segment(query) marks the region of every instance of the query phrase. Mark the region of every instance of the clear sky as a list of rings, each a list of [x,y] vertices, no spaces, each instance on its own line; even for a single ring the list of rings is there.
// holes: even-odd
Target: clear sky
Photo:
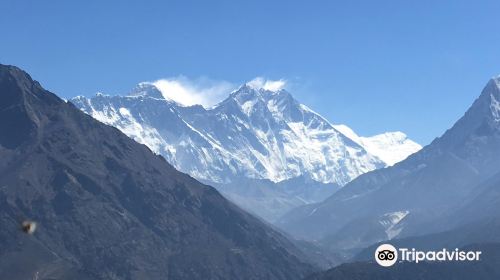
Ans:
[[[78,95],[91,95],[98,91],[112,94],[128,92],[138,82],[166,78],[171,81],[179,80],[202,93],[211,92],[218,86],[236,85],[259,77],[272,80],[284,80],[288,89],[301,101],[334,123],[345,123],[364,136],[391,130],[400,130],[424,145],[449,128],[468,108],[489,78],[500,73],[500,1],[413,1],[407,0],[381,1],[215,1],[113,1],[109,0],[63,1],[56,0],[40,1],[0,0],[0,63],[17,65],[29,72],[48,89],[66,98]]]

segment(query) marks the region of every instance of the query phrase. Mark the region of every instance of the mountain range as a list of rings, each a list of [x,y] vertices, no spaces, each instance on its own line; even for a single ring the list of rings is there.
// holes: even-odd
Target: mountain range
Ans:
[[[444,134],[422,149],[408,156],[418,145],[399,132],[369,137],[360,137],[346,125],[333,125],[282,90],[273,92],[244,85],[215,107],[183,106],[164,98],[160,91],[149,84],[141,84],[128,96],[98,95],[91,99],[79,97],[67,102],[48,91],[19,68],[0,64],[0,132],[0,185],[0,279],[385,279],[490,279],[499,276],[500,233],[500,77],[491,79],[465,114]],[[474,248],[483,251],[484,260],[478,263],[398,263],[390,269],[380,267],[373,262],[373,252],[378,245],[387,241],[396,246],[431,250],[445,248]],[[197,173],[214,178],[202,180],[215,184],[228,198],[259,215],[275,222],[274,227],[244,211],[221,195],[217,190],[176,169],[169,161],[179,164],[178,159],[194,160],[195,154],[200,157],[196,170],[211,167],[210,160],[219,168]],[[349,262],[319,273],[317,265],[332,266],[340,262]],[[321,166],[322,160],[329,160],[344,168],[331,169],[329,165]],[[238,151],[243,159],[216,158],[220,155],[229,156]],[[313,164],[306,162],[301,151],[311,152]],[[29,220],[37,222],[31,231],[22,228]],[[253,159],[253,171],[242,163]],[[265,159],[264,154],[281,160]],[[283,209],[292,209],[282,216]]]
[[[26,73],[14,66],[0,65],[0,170],[0,279],[300,279],[315,270],[304,254],[284,236],[228,201],[214,189],[175,169],[162,156],[154,154],[147,146],[137,143],[115,128],[104,124],[83,113],[76,107],[44,89]],[[21,230],[21,222],[33,220],[38,225],[32,235]]]
[[[211,108],[205,108],[200,105],[183,106],[168,98],[152,83],[141,83],[128,94],[121,96],[98,94],[91,98],[80,96],[70,100],[78,108],[102,122],[116,127],[140,143],[146,144],[156,153],[164,156],[174,167],[208,184],[214,185],[226,196],[242,207],[272,222],[295,207],[321,201],[358,176],[369,171],[391,165],[419,150],[421,146],[409,139],[401,132],[387,133],[372,137],[359,137],[345,125],[333,125],[321,116],[296,100],[285,89],[273,91],[245,84],[230,94],[228,98]]]
[[[412,244],[417,236],[427,236],[424,243],[435,246],[464,245],[476,242],[499,241],[496,237],[500,231],[498,210],[500,175],[500,76],[490,80],[469,109],[450,129],[423,149],[391,167],[377,170],[364,174],[355,179],[323,202],[299,207],[286,214],[277,224],[294,235],[307,240],[317,240],[333,249],[355,251],[378,242],[408,240],[408,244]]]

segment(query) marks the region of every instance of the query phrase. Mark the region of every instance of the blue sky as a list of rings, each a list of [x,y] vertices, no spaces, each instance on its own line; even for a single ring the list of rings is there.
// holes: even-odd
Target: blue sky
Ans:
[[[29,72],[47,88],[63,97],[93,94],[98,91],[114,94],[128,92],[137,82],[158,80],[162,78],[179,79],[192,88],[203,91],[208,85],[209,91],[221,85],[235,85],[260,77],[272,80],[286,80],[286,87],[301,101],[334,123],[345,123],[363,136],[390,130],[400,130],[424,145],[449,128],[468,108],[489,78],[500,73],[499,1],[268,1],[56,1],[33,1],[1,0],[0,5],[1,17],[0,63],[17,65]]]

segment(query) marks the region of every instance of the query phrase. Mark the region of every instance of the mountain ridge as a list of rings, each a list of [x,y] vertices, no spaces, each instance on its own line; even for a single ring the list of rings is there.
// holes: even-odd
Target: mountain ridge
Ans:
[[[493,79],[488,82],[479,96],[463,116],[441,136],[418,152],[391,167],[370,172],[360,176],[321,203],[300,207],[288,213],[278,224],[297,236],[308,239],[321,239],[332,247],[348,249],[362,248],[371,244],[392,238],[401,238],[414,235],[428,234],[424,225],[433,224],[440,217],[444,217],[486,180],[500,171],[500,120],[498,116],[500,93],[498,80]],[[384,216],[401,212],[407,213],[403,219],[394,224],[383,223]],[[396,229],[398,234],[394,235]]]
[[[226,148],[223,142],[228,139],[222,139],[225,135],[213,135],[215,129],[222,130],[216,126],[209,131],[204,131],[207,125],[189,115],[206,114],[214,123],[222,123],[234,130],[243,131],[247,140],[247,144],[231,142],[225,145],[237,145],[240,149],[254,151],[250,154],[238,155],[235,150],[226,150],[232,154],[237,154],[232,159],[226,152],[220,151],[219,158],[228,158],[218,165],[217,169],[229,170],[230,175],[224,174],[201,174],[200,168],[191,169],[181,163],[176,165],[176,156],[166,157],[170,161],[178,168],[200,179],[220,183],[228,183],[233,178],[243,177],[257,179],[267,179],[276,182],[303,175],[307,175],[319,182],[343,185],[364,172],[386,165],[376,157],[366,157],[363,162],[356,163],[357,159],[352,153],[360,152],[360,158],[366,151],[360,145],[339,131],[324,118],[304,105],[296,101],[290,93],[283,89],[275,91],[254,88],[248,85],[244,84],[230,94],[228,98],[210,108],[206,109],[200,106],[173,106],[164,110],[175,110],[177,115],[168,118],[178,118],[186,122],[190,129],[195,130],[210,143],[206,148],[222,149]],[[288,162],[288,166],[297,166],[291,169],[284,164],[291,156],[280,146],[273,146],[272,142],[282,143],[290,139],[284,139],[278,134],[288,132],[297,144],[301,141],[296,137],[311,138],[303,135],[303,129],[308,129],[307,124],[314,125],[318,128],[317,132],[329,133],[327,137],[338,138],[338,146],[346,145],[354,149],[347,158],[346,162],[352,161],[349,171],[342,169],[337,161],[340,155],[337,151],[334,155],[321,161],[331,161],[336,170],[326,169],[325,163],[319,163],[319,170],[312,166],[306,166],[309,160],[305,160],[305,155]],[[106,111],[108,107],[113,107],[118,112],[117,96],[109,96],[107,102],[97,97],[92,98],[78,97],[70,100],[85,112],[106,123],[120,127],[115,118],[121,116],[115,116]],[[235,166],[231,166],[230,161],[242,157],[258,164],[256,169],[247,163],[240,162]],[[163,137],[161,130],[166,130],[161,127],[155,135],[168,144],[173,143],[171,132]],[[199,152],[197,158],[204,160],[210,160],[203,152]],[[320,153],[311,149],[309,153],[320,159]],[[132,112],[132,116],[145,115],[143,111]],[[238,116],[233,120],[227,120],[228,116]],[[270,128],[274,135],[265,135]],[[266,120],[275,120],[274,123],[266,123]],[[314,131],[308,131],[308,135],[314,135]],[[136,138],[140,143],[145,138]],[[159,146],[155,151],[162,153]],[[248,129],[256,126],[260,129]],[[108,114],[108,119],[101,113]],[[150,124],[146,121],[140,124]],[[310,149],[305,146],[300,149]],[[208,170],[213,167],[205,166]],[[264,142],[265,148],[260,145]]]
[[[126,96],[106,96],[101,94],[91,98],[79,97],[69,100],[84,112],[105,123],[116,127],[140,143],[147,144],[156,154],[161,154],[178,169],[208,184],[215,186],[226,196],[245,209],[271,222],[294,207],[308,203],[319,202],[354,178],[367,171],[386,166],[379,158],[367,152],[365,148],[337,130],[330,122],[306,106],[300,103],[287,91],[283,89],[272,91],[244,84],[230,94],[227,98],[211,108],[205,108],[200,105],[184,106],[165,98],[160,98],[161,92],[152,84],[142,83]],[[295,178],[307,178],[303,182]]]
[[[0,131],[17,128],[16,133],[2,133],[0,144],[0,278],[31,278],[37,275],[44,279],[197,279],[299,279],[314,269],[296,247],[282,235],[225,199],[214,188],[200,183],[193,178],[174,169],[163,157],[153,154],[147,146],[137,143],[115,128],[101,123],[44,89],[27,74],[16,67],[0,65]],[[27,235],[18,228],[24,219],[36,220],[38,226],[34,235]]]

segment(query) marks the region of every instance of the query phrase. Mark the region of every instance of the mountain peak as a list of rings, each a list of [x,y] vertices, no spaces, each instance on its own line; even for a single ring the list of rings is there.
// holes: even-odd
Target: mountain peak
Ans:
[[[273,81],[260,78],[256,78],[252,80],[243,84],[237,89],[230,94],[229,99],[234,99],[241,103],[242,100],[257,99],[268,101],[274,99],[293,99],[290,93],[283,88],[286,83],[282,80]]]
[[[21,145],[36,134],[36,128],[45,116],[39,112],[45,110],[49,112],[52,105],[63,102],[53,94],[43,89],[38,82],[33,80],[27,73],[14,66],[4,65],[0,64],[0,131],[4,132],[0,134],[0,146],[10,149],[16,148]]]
[[[494,133],[500,131],[500,76],[490,79],[482,91],[480,95],[466,112],[462,118],[458,120],[455,124],[442,138],[451,137],[457,139],[456,140],[468,138],[471,134],[482,135]]]
[[[258,98],[265,101],[283,99],[289,99],[294,100],[293,96],[289,92],[282,88],[274,90],[263,87],[258,87],[254,86],[249,83],[244,83],[246,84],[241,85],[238,89],[232,92],[229,98],[236,99],[239,101],[243,100],[254,99]]]
[[[19,101],[22,96],[30,92],[29,89],[35,87],[40,88],[40,85],[35,81],[25,72],[15,66],[7,65],[0,64],[0,84],[3,88],[7,88],[10,90],[4,90],[1,94],[2,102],[2,106],[8,106],[13,105],[12,102]],[[15,91],[14,88],[20,89]]]
[[[234,97],[246,95],[255,95],[253,96],[259,95],[260,91],[258,88],[255,88],[249,85],[247,84],[249,83],[246,83],[242,85],[237,89],[235,90],[229,96],[234,98]]]
[[[237,90],[232,93],[227,100],[231,100],[236,103],[242,112],[248,116],[252,115],[255,113],[261,115],[269,114],[275,117],[275,118],[283,120],[283,118],[292,121],[292,119],[296,121],[303,118],[302,114],[303,107],[288,91],[281,89],[274,91],[263,88],[256,88],[247,84],[243,85]],[[220,105],[226,104],[228,102],[222,102]]]
[[[491,80],[492,81],[495,83],[498,88],[500,88],[500,75],[496,75],[498,76],[494,76]]]
[[[493,116],[493,121],[497,122],[498,124],[500,121],[500,75],[491,79],[489,85],[488,84],[486,88],[488,88],[489,94],[489,105],[491,113],[492,118]]]
[[[165,98],[161,92],[154,84],[146,82],[140,82],[128,95],[128,96],[137,97],[147,97],[159,99],[165,99]]]
[[[484,100],[484,103],[491,103],[496,101],[494,100],[500,100],[500,75],[490,79],[483,89],[480,96],[479,96],[478,100]],[[475,106],[475,102],[471,107],[471,108]]]
[[[391,166],[403,160],[412,154],[420,150],[422,147],[421,145],[408,138],[406,134],[400,131],[387,132],[369,137],[363,137],[358,135],[349,127],[343,124],[334,125],[334,128],[361,146],[369,152],[379,158],[389,166]]]
[[[10,75],[14,77],[24,77],[24,78],[32,81],[31,77],[25,72],[21,70],[21,69],[17,67],[12,65],[8,65],[0,64],[0,80],[4,80],[7,75]]]

